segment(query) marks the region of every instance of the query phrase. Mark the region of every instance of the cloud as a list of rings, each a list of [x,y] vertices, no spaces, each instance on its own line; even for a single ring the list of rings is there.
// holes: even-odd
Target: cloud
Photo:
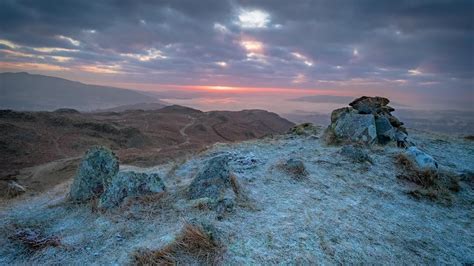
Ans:
[[[372,0],[364,0],[353,2],[338,0],[332,2],[296,0],[290,6],[286,0],[261,1],[226,0],[178,1],[174,0],[152,1],[42,1],[0,0],[0,61],[12,67],[22,65],[31,69],[57,70],[72,75],[83,75],[103,82],[121,80],[162,84],[283,87],[294,88],[320,88],[338,90],[342,87],[359,86],[376,86],[382,95],[389,90],[394,94],[408,93],[419,94],[440,101],[447,96],[466,101],[472,89],[474,70],[473,52],[474,42],[473,0],[448,1],[386,1],[374,4]]]

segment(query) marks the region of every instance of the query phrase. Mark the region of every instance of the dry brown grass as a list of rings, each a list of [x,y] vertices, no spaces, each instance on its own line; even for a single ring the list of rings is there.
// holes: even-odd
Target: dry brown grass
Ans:
[[[230,176],[230,181],[232,188],[234,192],[237,196],[240,194],[241,190],[240,184],[238,183],[237,178],[234,174],[231,173]]]
[[[13,234],[9,236],[9,239],[23,244],[31,251],[37,250],[48,247],[48,246],[52,246],[56,247],[61,246],[61,242],[58,236],[46,236],[41,232],[37,229],[25,228],[17,228]]]
[[[453,199],[453,192],[458,192],[460,189],[459,181],[456,175],[449,172],[441,171],[436,172],[432,171],[421,171],[417,170],[409,159],[404,154],[400,154],[395,157],[397,163],[402,169],[402,173],[397,176],[398,178],[410,181],[420,186],[420,187],[408,191],[408,194],[418,199],[424,198],[442,203],[450,204]]]
[[[432,187],[437,185],[438,177],[438,173],[431,171],[421,171],[417,170],[409,159],[403,154],[398,154],[396,157],[396,162],[404,169],[403,173],[398,176],[399,178],[407,180],[415,183],[424,187]]]
[[[211,234],[205,231],[202,226],[186,223],[183,228],[179,236],[171,243],[158,250],[144,250],[138,251],[133,254],[133,265],[173,265],[194,263],[198,261],[203,264],[210,265],[214,265],[218,263],[222,250],[222,246],[218,243]]]
[[[470,141],[474,141],[474,135],[468,135],[463,138]]]

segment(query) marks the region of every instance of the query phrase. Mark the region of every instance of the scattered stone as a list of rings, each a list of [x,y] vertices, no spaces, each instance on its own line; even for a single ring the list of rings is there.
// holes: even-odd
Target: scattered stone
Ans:
[[[415,146],[413,146],[408,148],[404,154],[409,161],[410,159],[410,161],[415,169],[419,171],[426,171],[437,172],[438,170],[438,164],[435,159],[431,156],[422,151]]]
[[[113,179],[111,184],[109,184],[100,198],[99,205],[100,208],[110,208],[118,206],[122,203],[125,198],[130,197],[142,196],[165,192],[165,186],[158,174],[154,173],[149,174],[145,173],[139,173],[131,171],[119,172],[115,178]]]
[[[308,173],[304,164],[303,161],[302,161],[298,159],[290,158],[283,164],[281,166],[284,171],[292,175],[292,177],[296,179],[300,179],[308,175]]]
[[[10,198],[18,196],[26,192],[26,189],[13,180],[0,180],[0,192],[2,196],[3,197]]]
[[[290,134],[303,135],[307,136],[312,135],[317,135],[319,132],[319,128],[314,125],[315,124],[309,123],[302,123],[304,124],[297,125],[291,128],[289,131]]]
[[[338,119],[333,127],[336,137],[340,139],[353,141],[354,142],[363,142],[369,144],[375,143],[377,136],[374,116],[370,114],[363,114],[347,113]]]
[[[257,166],[260,162],[258,158],[256,157],[254,153],[250,152],[249,152],[245,154],[241,154],[231,153],[229,159],[233,161],[236,166],[241,169],[251,169],[257,167]]]
[[[340,151],[340,154],[348,158],[353,162],[362,163],[366,162],[373,163],[372,159],[370,157],[366,151],[367,150],[362,149],[362,148],[351,145],[347,145],[343,147],[342,147]]]
[[[119,168],[119,164],[118,159],[114,153],[107,148],[98,146],[100,147],[94,147],[87,151],[80,164],[73,183],[71,187],[70,196],[73,201],[84,201],[98,197],[103,193],[107,185],[110,184],[118,172]]]

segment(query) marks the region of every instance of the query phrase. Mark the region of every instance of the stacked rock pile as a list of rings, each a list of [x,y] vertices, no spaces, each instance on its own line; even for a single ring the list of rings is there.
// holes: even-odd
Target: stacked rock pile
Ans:
[[[396,141],[398,146],[404,147],[408,145],[407,137],[408,135],[406,129],[401,121],[391,114],[395,109],[387,105],[390,101],[386,98],[380,97],[372,97],[364,96],[354,100],[350,103],[350,107],[345,107],[334,110],[331,115],[331,124],[329,128],[339,141],[349,140],[355,142],[361,142],[369,144],[379,143],[380,144],[386,144],[392,141]]]

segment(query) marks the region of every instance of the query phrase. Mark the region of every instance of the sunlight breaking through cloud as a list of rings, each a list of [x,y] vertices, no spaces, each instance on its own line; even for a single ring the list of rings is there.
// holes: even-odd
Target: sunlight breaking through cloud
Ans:
[[[267,13],[263,11],[259,10],[249,10],[241,9],[238,16],[239,22],[238,20],[238,25],[243,28],[266,28],[270,21],[270,15]]]

